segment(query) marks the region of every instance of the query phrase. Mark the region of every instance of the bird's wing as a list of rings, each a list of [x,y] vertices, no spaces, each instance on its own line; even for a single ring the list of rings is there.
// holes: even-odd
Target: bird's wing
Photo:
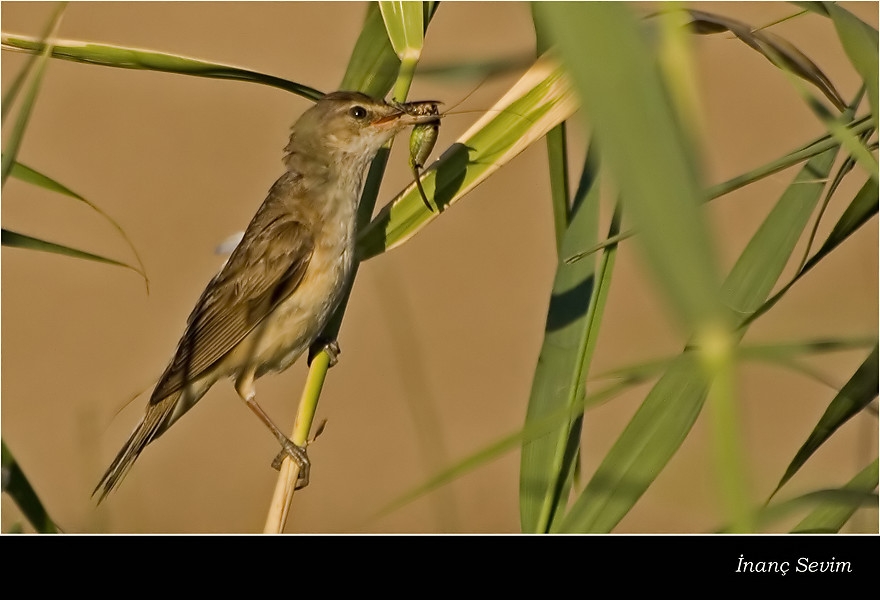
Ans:
[[[299,286],[309,264],[314,246],[314,240],[306,225],[280,217],[251,234],[249,230],[222,270],[208,285],[188,320],[186,330],[179,344],[175,355],[152,394],[151,403],[157,402],[203,376],[229,353],[269,314]]]

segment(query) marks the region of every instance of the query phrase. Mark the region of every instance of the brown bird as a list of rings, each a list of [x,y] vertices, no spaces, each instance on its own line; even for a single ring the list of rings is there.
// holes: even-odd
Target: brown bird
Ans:
[[[97,485],[93,494],[100,490],[99,502],[120,483],[144,448],[177,421],[221,378],[232,377],[238,394],[273,433],[283,448],[300,466],[299,488],[308,483],[309,462],[304,448],[293,444],[255,401],[255,380],[267,372],[284,370],[315,342],[340,302],[352,269],[356,229],[356,212],[366,169],[380,148],[403,128],[438,118],[409,108],[422,103],[390,104],[356,92],[334,92],[322,98],[296,121],[284,157],[286,172],[274,184],[221,271],[208,284],[190,315],[174,356],[153,391],[144,416]],[[334,341],[328,341],[329,351],[338,351]]]

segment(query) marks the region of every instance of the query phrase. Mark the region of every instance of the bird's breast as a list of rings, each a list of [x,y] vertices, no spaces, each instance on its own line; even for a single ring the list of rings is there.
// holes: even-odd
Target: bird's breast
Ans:
[[[355,230],[355,203],[340,203],[334,214],[327,215],[314,232],[314,247],[310,261],[302,280],[296,290],[276,307],[252,333],[248,344],[255,359],[257,377],[267,372],[283,370],[295,361],[318,337],[340,302],[353,266]]]

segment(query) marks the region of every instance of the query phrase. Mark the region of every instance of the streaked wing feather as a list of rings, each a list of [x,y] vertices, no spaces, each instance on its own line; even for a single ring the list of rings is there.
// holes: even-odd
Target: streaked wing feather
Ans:
[[[189,382],[197,380],[207,373],[233,349],[269,314],[298,287],[306,271],[312,255],[314,240],[307,227],[299,222],[280,217],[251,235],[251,227],[220,273],[210,282],[189,318],[186,330],[178,346],[175,356],[153,393],[151,402],[156,402],[181,389]]]

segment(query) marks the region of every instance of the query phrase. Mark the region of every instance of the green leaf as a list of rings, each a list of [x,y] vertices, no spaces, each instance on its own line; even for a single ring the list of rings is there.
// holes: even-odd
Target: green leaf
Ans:
[[[597,268],[592,260],[572,265],[560,263],[557,268],[547,314],[544,338],[534,375],[526,417],[526,427],[561,409],[575,407],[583,402],[587,372],[601,321],[601,310],[597,312],[597,300],[600,296],[596,280]],[[581,430],[581,417],[575,412],[569,422],[560,423],[558,428],[524,444],[521,457],[520,492],[521,527],[524,532],[544,532],[549,530],[554,520],[562,516],[567,498]],[[600,192],[595,161],[588,155],[575,197],[576,203],[563,240],[563,251],[583,238],[596,239],[598,230]],[[607,269],[601,296],[603,306],[609,283],[611,269]],[[611,256],[611,266],[617,249],[611,247],[605,256]]]
[[[858,498],[852,498],[844,502],[825,503],[815,509],[793,529],[791,533],[837,533],[852,516],[858,507],[865,503]],[[878,459],[875,460],[848,482],[840,491],[866,493],[876,490],[878,485]],[[876,499],[869,506],[877,506]]]
[[[711,34],[728,31],[769,60],[774,65],[792,73],[816,86],[842,112],[846,107],[845,102],[826,75],[803,53],[791,43],[767,30],[757,29],[739,21],[715,14],[696,10],[687,10],[693,19],[690,24],[691,30],[699,34]]]
[[[6,445],[4,440],[1,447],[2,461],[2,492],[9,494],[13,500],[34,528],[39,533],[58,533],[58,528],[48,514],[38,496],[30,484],[23,471]]]
[[[373,97],[384,98],[394,84],[400,68],[400,61],[391,45],[378,4],[372,1],[368,6],[364,24],[352,52],[346,72],[340,85],[340,89],[360,91]]]
[[[51,178],[27,166],[17,162],[13,166],[11,175],[16,178],[51,191],[56,192],[81,201],[107,220],[120,234],[134,254],[138,265],[137,271],[143,276],[149,292],[149,283],[143,263],[136,249],[122,227],[106,213],[90,201]]]
[[[822,247],[809,259],[792,279],[772,297],[763,303],[761,307],[749,315],[740,326],[745,327],[771,309],[777,302],[783,298],[790,288],[823,259],[847,239],[878,212],[878,187],[875,181],[868,179],[835,225]]]
[[[358,251],[362,261],[401,245],[443,213],[471,190],[573,113],[577,105],[561,68],[550,56],[544,56],[476,123],[434,163],[423,172],[422,184],[426,193],[434,199],[439,212],[431,212],[425,207],[414,181],[383,208],[366,228],[359,232]]]
[[[701,410],[709,390],[709,383],[693,352],[686,351],[675,360],[653,388],[604,459],[563,522],[562,531],[591,532],[609,532],[618,524],[666,465],[685,439]],[[836,154],[836,148],[811,159],[798,174],[746,247],[722,287],[725,301],[735,312],[749,313],[759,307],[770,292],[788,260],[816,205]],[[745,332],[744,328],[737,333],[740,338]]]
[[[878,62],[878,31],[835,3],[825,2],[823,5],[832,19],[846,54],[857,71],[863,78],[867,87],[868,95],[874,126],[878,126],[878,107],[880,103],[878,99],[878,81],[880,81],[880,62]]]
[[[595,3],[538,3],[535,9],[552,31],[581,98],[603,158],[621,194],[625,209],[642,233],[648,264],[681,317],[691,330],[714,320],[719,311],[716,276],[709,237],[699,210],[702,195],[693,150],[678,125],[678,119],[668,99],[659,71],[637,21],[626,6],[618,3],[599,2]]]
[[[413,58],[417,61],[421,53],[424,41],[423,8],[421,2],[403,1],[380,1],[378,3],[391,45],[399,59],[404,62]]]
[[[211,62],[179,55],[143,49],[70,40],[55,40],[50,50],[53,58],[89,64],[120,68],[163,72],[217,79],[233,80],[257,83],[281,89],[314,101],[320,99],[324,94],[318,90],[302,84],[254,71],[229,65]],[[37,53],[43,52],[47,47],[39,40],[28,36],[3,33],[2,38],[2,49],[7,50],[16,50]]]
[[[421,2],[407,1],[380,1],[379,5],[388,36],[394,50],[401,62],[399,73],[394,91],[393,98],[401,102],[405,100],[420,57],[424,41],[423,8]]]
[[[878,347],[876,346],[862,364],[834,398],[805,442],[798,451],[770,497],[772,498],[791,478],[823,443],[829,439],[834,432],[855,415],[862,411],[878,394],[878,370],[880,366],[878,359]]]
[[[22,87],[28,76],[32,71],[36,62],[40,59],[40,53],[35,53],[30,56],[23,67],[9,85],[6,92],[3,96],[2,103],[2,122],[5,123],[6,118],[14,103]],[[39,39],[42,40],[48,39],[57,25],[57,18],[53,15],[47,22],[45,27]],[[65,7],[66,3],[62,3],[56,10],[60,12]]]
[[[22,234],[3,228],[1,241],[3,246],[41,251],[118,266],[130,269],[141,274],[138,269],[125,263],[94,254],[46,241],[33,237]]]
[[[782,157],[755,169],[719,184],[709,187],[705,194],[706,201],[711,201],[744,187],[759,180],[782,171],[838,146],[838,141],[829,134],[821,137],[803,146],[799,149],[788,153]],[[616,244],[629,238],[638,233],[633,228],[578,252],[566,258],[569,263],[586,257],[610,245]],[[848,128],[853,135],[863,135],[874,127],[869,117],[854,120],[849,123]]]
[[[45,45],[39,57],[34,63],[29,63],[28,68],[30,83],[11,132],[8,137],[0,163],[0,185],[4,185],[16,160],[21,143],[42,82],[51,49],[50,45]],[[48,34],[46,39],[53,37],[58,28],[67,3],[62,1],[51,16],[50,23],[47,27]]]

